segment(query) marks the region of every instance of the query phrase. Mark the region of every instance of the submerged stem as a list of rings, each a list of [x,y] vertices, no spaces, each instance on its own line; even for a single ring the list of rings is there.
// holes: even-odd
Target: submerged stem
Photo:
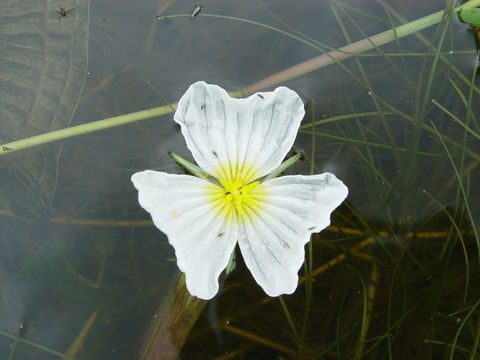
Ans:
[[[208,302],[194,297],[189,294],[185,285],[185,277],[182,273],[175,280],[171,289],[159,305],[155,314],[142,340],[138,354],[138,359],[143,360],[169,360],[176,359],[184,343],[192,328]]]

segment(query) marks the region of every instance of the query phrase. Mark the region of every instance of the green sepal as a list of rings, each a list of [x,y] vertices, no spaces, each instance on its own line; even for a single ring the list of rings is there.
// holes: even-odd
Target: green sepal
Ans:
[[[460,21],[469,25],[473,27],[480,27],[480,9],[478,8],[474,8],[470,9],[462,9],[456,13]]]
[[[193,175],[195,176],[203,179],[209,181],[209,179],[207,179],[211,176],[203,170],[203,169],[196,165],[186,160],[180,156],[172,152],[169,152],[169,154],[177,163],[179,165],[184,168]]]
[[[263,181],[269,180],[276,177],[284,171],[289,167],[291,166],[303,156],[303,153],[300,152],[292,156],[286,160],[282,162],[279,166],[268,175],[267,175]]]
[[[229,259],[228,263],[225,269],[225,275],[228,276],[236,267],[236,259],[235,250],[234,250],[231,255]]]

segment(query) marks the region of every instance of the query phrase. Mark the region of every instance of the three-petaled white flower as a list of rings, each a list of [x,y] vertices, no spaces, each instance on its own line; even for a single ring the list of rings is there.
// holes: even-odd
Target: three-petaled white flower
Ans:
[[[154,224],[167,235],[170,243],[175,249],[178,267],[186,276],[186,286],[191,294],[202,299],[211,299],[218,291],[218,277],[226,267],[237,242],[247,266],[257,282],[270,297],[291,293],[297,288],[299,270],[304,260],[304,245],[309,241],[311,233],[320,231],[329,225],[331,212],[346,198],[349,189],[331,173],[308,176],[287,176],[264,180],[265,176],[278,168],[294,142],[301,121],[305,113],[303,102],[295,92],[285,87],[280,87],[271,92],[258,93],[244,99],[231,98],[223,88],[203,82],[193,83],[180,100],[173,119],[180,125],[188,147],[197,163],[207,174],[215,179],[165,173],[148,170],[133,174],[132,180],[139,193],[139,204],[151,214]]]

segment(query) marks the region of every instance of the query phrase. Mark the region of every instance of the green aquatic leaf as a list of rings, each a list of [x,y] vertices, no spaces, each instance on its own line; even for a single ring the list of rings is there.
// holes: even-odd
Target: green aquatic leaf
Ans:
[[[85,80],[88,48],[89,0],[79,2],[68,8],[68,3],[48,0],[1,0],[0,8],[0,142],[3,143],[67,127],[72,117],[82,92]],[[62,145],[55,144],[17,153],[7,154],[0,159],[0,207],[20,215],[39,217],[47,213],[55,192],[57,172],[57,164]],[[3,147],[0,151],[7,152],[12,149]]]
[[[473,27],[480,27],[480,9],[478,8],[474,8],[472,9],[464,9],[460,10],[457,14],[459,20]]]

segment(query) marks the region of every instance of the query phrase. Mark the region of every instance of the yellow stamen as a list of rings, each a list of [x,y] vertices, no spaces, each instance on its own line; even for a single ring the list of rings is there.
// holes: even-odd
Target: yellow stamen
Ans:
[[[258,181],[253,181],[255,178],[255,174],[251,167],[242,166],[247,171],[243,171],[236,166],[228,165],[220,168],[217,172],[220,185],[208,184],[207,191],[213,205],[219,216],[221,216],[225,219],[239,219],[243,221],[253,217],[261,207],[265,194],[265,187]],[[233,170],[236,170],[235,174]]]

